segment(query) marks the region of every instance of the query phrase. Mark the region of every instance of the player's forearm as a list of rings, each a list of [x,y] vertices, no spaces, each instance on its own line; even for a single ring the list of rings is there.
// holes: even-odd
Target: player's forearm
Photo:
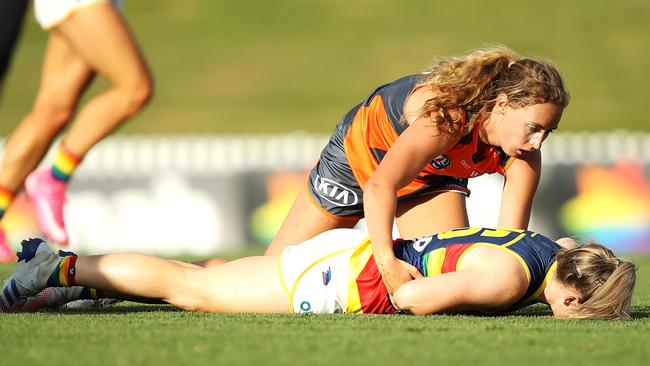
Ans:
[[[390,260],[395,259],[393,250],[392,229],[396,206],[395,189],[388,185],[371,179],[364,188],[364,213],[373,249],[375,260],[379,263],[385,260]]]
[[[502,200],[497,227],[501,228],[518,229],[527,229],[529,224],[530,217],[532,210],[532,195],[527,201],[526,197],[512,198],[518,193],[514,193],[505,187]]]
[[[531,157],[532,161],[528,161],[517,158],[506,172],[505,180],[498,223],[498,227],[517,229],[527,229],[529,222],[532,209],[533,200],[540,178],[540,170],[541,158],[538,151],[536,155]]]

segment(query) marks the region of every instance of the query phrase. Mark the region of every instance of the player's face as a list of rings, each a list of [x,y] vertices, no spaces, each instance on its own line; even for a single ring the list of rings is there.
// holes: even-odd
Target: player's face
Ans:
[[[545,103],[541,104],[536,104],[520,108],[513,108],[507,105],[499,106],[495,107],[498,118],[497,126],[498,142],[505,153],[514,157],[520,157],[532,151],[539,150],[543,142],[553,130],[557,129],[562,113],[562,109],[556,105],[551,103]]]

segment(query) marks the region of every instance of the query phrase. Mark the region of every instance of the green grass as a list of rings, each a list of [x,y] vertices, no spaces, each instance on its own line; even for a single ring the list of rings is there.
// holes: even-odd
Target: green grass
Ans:
[[[469,365],[520,365],[524,360],[527,365],[581,364],[586,365],[646,365],[650,355],[646,345],[650,339],[647,319],[621,323],[555,321],[544,317],[513,316],[493,319],[458,316],[411,317],[407,316],[273,316],[251,315],[211,315],[182,313],[159,307],[152,310],[138,306],[125,314],[120,307],[103,314],[66,314],[4,315],[0,327],[4,358],[13,364],[54,365],[77,364],[114,365],[396,365],[464,364]]]
[[[633,304],[634,320],[626,322],[588,321],[563,321],[550,319],[546,306],[537,305],[504,317],[442,316],[416,317],[412,316],[293,315],[207,314],[181,312],[172,307],[124,303],[108,309],[93,311],[66,311],[32,314],[0,314],[0,340],[4,360],[10,360],[10,365],[66,365],[70,364],[107,365],[209,365],[448,365],[547,365],[564,364],[587,365],[647,365],[650,361],[650,351],[647,346],[650,340],[650,256],[634,258],[639,266],[637,287]],[[14,265],[1,265],[0,276],[6,277]]]
[[[560,66],[572,95],[572,101],[564,116],[561,131],[621,129],[650,131],[642,115],[650,95],[644,76],[650,68],[650,28],[646,25],[650,12],[650,2],[643,0],[599,1],[577,0],[573,1],[553,0],[541,2],[504,0],[484,1],[372,0],[286,0],[280,4],[262,0],[194,0],[180,4],[171,0],[142,0],[127,2],[126,15],[146,54],[156,78],[155,98],[147,110],[124,127],[121,133],[233,133],[305,131],[329,133],[342,115],[379,84],[422,69],[438,56],[457,54],[481,45],[503,43],[524,54],[549,58]],[[17,52],[0,107],[0,135],[8,135],[30,107],[38,84],[40,67],[46,36],[30,18]],[[90,93],[96,93],[104,85],[100,82]]]
[[[644,0],[523,2],[510,0],[437,2],[421,0],[377,1],[324,0],[271,2],[260,0],[195,0],[180,3],[172,0],[127,1],[126,15],[149,60],[156,79],[156,95],[148,109],[125,126],[120,133],[231,133],[306,131],[329,133],[340,117],[378,84],[422,69],[436,56],[456,54],[484,44],[503,43],[524,54],[547,57],[560,66],[573,96],[561,127],[561,131],[623,129],[650,131],[643,116],[650,93],[645,76],[650,68],[650,29],[647,25],[650,3]],[[633,322],[578,322],[550,320],[544,307],[536,306],[511,316],[492,318],[461,316],[294,316],[195,314],[177,311],[169,306],[144,306],[127,303],[102,311],[25,314],[0,314],[0,341],[3,365],[229,365],[233,364],[270,365],[445,365],[450,364],[499,365],[650,365],[650,257],[638,257],[639,280],[633,304]],[[0,102],[0,135],[8,135],[31,106],[38,84],[40,67],[46,36],[29,18]],[[13,266],[0,264],[0,277],[7,277]],[[105,84],[95,84],[89,94],[96,94]]]

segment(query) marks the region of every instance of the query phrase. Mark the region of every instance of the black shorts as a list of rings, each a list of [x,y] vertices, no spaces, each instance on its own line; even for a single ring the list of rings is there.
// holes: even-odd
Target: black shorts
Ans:
[[[21,29],[27,6],[27,0],[0,0],[0,82],[1,82],[9,66],[12,54],[15,47],[15,44]]]
[[[329,142],[322,152],[316,166],[310,172],[308,184],[308,192],[313,202],[327,214],[336,218],[360,219],[364,216],[363,207],[363,192],[352,172],[345,154],[342,141],[344,134],[337,128]],[[398,198],[398,204],[427,195],[445,192],[456,192],[469,196],[470,192],[467,187],[468,179],[438,175],[429,177],[427,183],[418,190]]]

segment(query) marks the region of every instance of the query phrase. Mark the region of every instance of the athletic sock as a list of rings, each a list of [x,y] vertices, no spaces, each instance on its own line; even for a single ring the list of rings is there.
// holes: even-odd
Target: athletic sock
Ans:
[[[61,144],[59,147],[55,157],[51,172],[53,177],[57,180],[67,182],[73,173],[80,162],[81,158],[72,153]]]
[[[47,280],[47,285],[51,287],[66,287],[75,286],[75,276],[76,268],[75,268],[77,257],[74,255],[70,255],[62,258],[57,267]]]
[[[82,291],[80,294],[80,299],[88,300],[92,300],[105,298],[105,293],[101,290],[96,289],[87,287],[83,287]]]
[[[1,220],[12,201],[14,196],[14,192],[5,188],[0,186],[0,218]]]

